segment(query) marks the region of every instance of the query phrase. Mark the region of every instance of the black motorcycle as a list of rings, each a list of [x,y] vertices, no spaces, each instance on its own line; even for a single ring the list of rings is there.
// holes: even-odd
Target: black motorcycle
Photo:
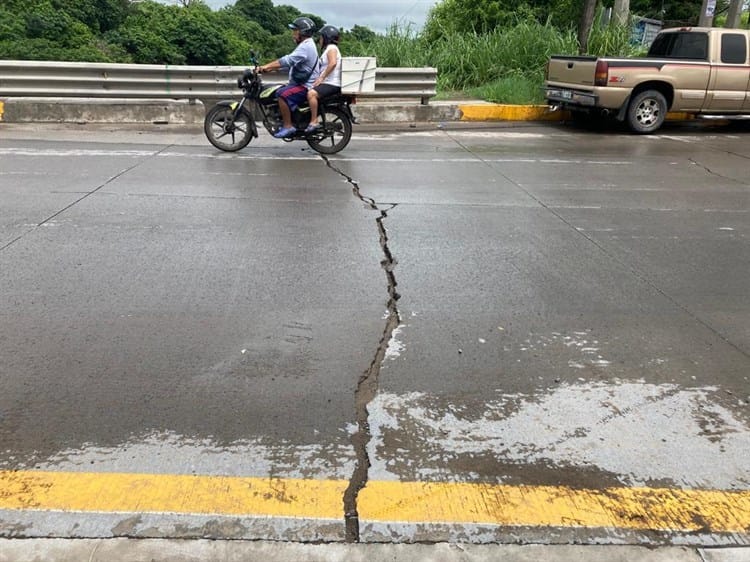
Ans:
[[[246,70],[238,81],[238,87],[244,92],[242,101],[226,100],[220,101],[207,112],[204,122],[204,131],[211,144],[221,150],[231,152],[239,150],[248,145],[252,139],[258,137],[258,131],[255,120],[256,116],[260,118],[266,130],[272,135],[282,128],[282,119],[278,106],[277,91],[285,85],[280,84],[264,85],[260,77],[256,55],[252,52],[251,57],[252,69]],[[356,102],[355,96],[344,94],[319,99],[319,128],[310,134],[304,132],[310,122],[310,108],[306,103],[292,112],[293,124],[298,132],[281,140],[289,142],[304,139],[313,150],[323,154],[333,154],[339,152],[348,145],[352,134],[352,124],[356,122],[350,106]]]

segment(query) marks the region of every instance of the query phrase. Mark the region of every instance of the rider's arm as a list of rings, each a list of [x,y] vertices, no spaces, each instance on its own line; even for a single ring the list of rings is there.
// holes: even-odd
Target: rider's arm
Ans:
[[[325,80],[329,75],[333,73],[336,68],[338,64],[338,57],[337,50],[332,48],[328,50],[327,55],[328,63],[325,70],[321,76],[321,82]]]
[[[330,74],[334,72],[338,64],[338,54],[336,49],[331,48],[327,50],[326,55],[327,61],[327,65],[325,69],[318,77],[315,81],[315,85],[322,84]]]
[[[281,60],[276,60],[259,67],[259,70],[261,73],[274,71],[282,69]]]
[[[284,69],[294,68],[306,71],[312,71],[316,67],[318,59],[318,52],[312,39],[308,38],[297,46],[294,51],[287,55],[280,58],[279,61]]]

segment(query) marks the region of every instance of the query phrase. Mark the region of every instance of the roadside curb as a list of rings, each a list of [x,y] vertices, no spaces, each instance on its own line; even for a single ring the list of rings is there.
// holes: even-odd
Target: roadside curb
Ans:
[[[201,100],[175,99],[74,98],[6,97],[0,100],[0,123],[11,124],[48,123],[158,125],[202,125],[206,109],[216,100],[209,100],[206,106]],[[365,98],[357,101],[353,109],[358,122],[366,125],[431,124],[458,123],[543,122],[569,121],[572,117],[569,110],[552,110],[548,105],[497,104],[478,100],[456,101],[435,100],[426,105],[397,99],[369,100]],[[677,112],[667,114],[667,121],[699,121],[695,115]]]
[[[442,543],[428,544],[332,543],[308,544],[285,542],[194,539],[136,539],[118,538],[96,539],[67,539],[42,538],[38,539],[0,539],[0,562],[63,560],[83,560],[116,562],[180,560],[184,562],[196,562],[208,560],[222,560],[226,562],[244,562],[250,560],[262,560],[266,562],[285,562],[291,560],[304,560],[308,562],[346,561],[351,562],[390,562],[394,560],[408,560],[414,562],[488,562],[502,560],[509,562],[528,562],[532,560],[543,560],[549,562],[599,562],[603,560],[626,560],[630,562],[739,562],[747,560],[747,549],[737,548],[730,549],[675,547],[648,547],[628,545],[485,545]]]
[[[479,103],[472,103],[465,104],[458,103],[462,121],[565,121],[571,118],[570,111],[564,110],[552,111],[548,105],[522,105]],[[669,112],[666,117],[667,121],[680,121],[695,120],[695,115],[682,112]]]
[[[560,121],[569,117],[569,113],[565,111],[553,111],[546,105],[521,105],[478,103],[457,103],[461,115],[460,120],[465,121]]]

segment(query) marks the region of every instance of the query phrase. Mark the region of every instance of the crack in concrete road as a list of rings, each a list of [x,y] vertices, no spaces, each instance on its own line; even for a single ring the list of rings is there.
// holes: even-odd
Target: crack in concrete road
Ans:
[[[729,177],[719,173],[713,170],[707,166],[698,161],[693,158],[687,158],[691,163],[701,168],[709,174],[725,180],[730,181],[744,185],[744,182],[735,178]]]
[[[356,453],[356,463],[355,468],[343,497],[346,541],[350,543],[359,542],[358,494],[367,484],[371,465],[367,449],[372,437],[369,422],[368,406],[375,398],[378,392],[380,370],[393,334],[400,324],[400,316],[397,304],[400,297],[396,290],[397,284],[394,271],[397,262],[390,250],[388,237],[384,222],[388,217],[388,212],[395,208],[397,204],[391,204],[385,209],[381,208],[375,200],[362,194],[359,184],[355,180],[333,165],[324,155],[323,158],[329,168],[346,179],[351,186],[353,194],[368,207],[380,215],[376,220],[380,246],[384,256],[381,265],[386,274],[388,295],[386,324],[371,364],[365,372],[360,375],[355,393],[357,429],[351,440]]]

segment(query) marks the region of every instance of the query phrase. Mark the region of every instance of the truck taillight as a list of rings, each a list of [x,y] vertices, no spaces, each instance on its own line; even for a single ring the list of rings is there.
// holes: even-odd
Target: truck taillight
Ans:
[[[608,63],[605,61],[599,60],[596,65],[595,71],[595,75],[594,86],[606,86],[608,82]]]

